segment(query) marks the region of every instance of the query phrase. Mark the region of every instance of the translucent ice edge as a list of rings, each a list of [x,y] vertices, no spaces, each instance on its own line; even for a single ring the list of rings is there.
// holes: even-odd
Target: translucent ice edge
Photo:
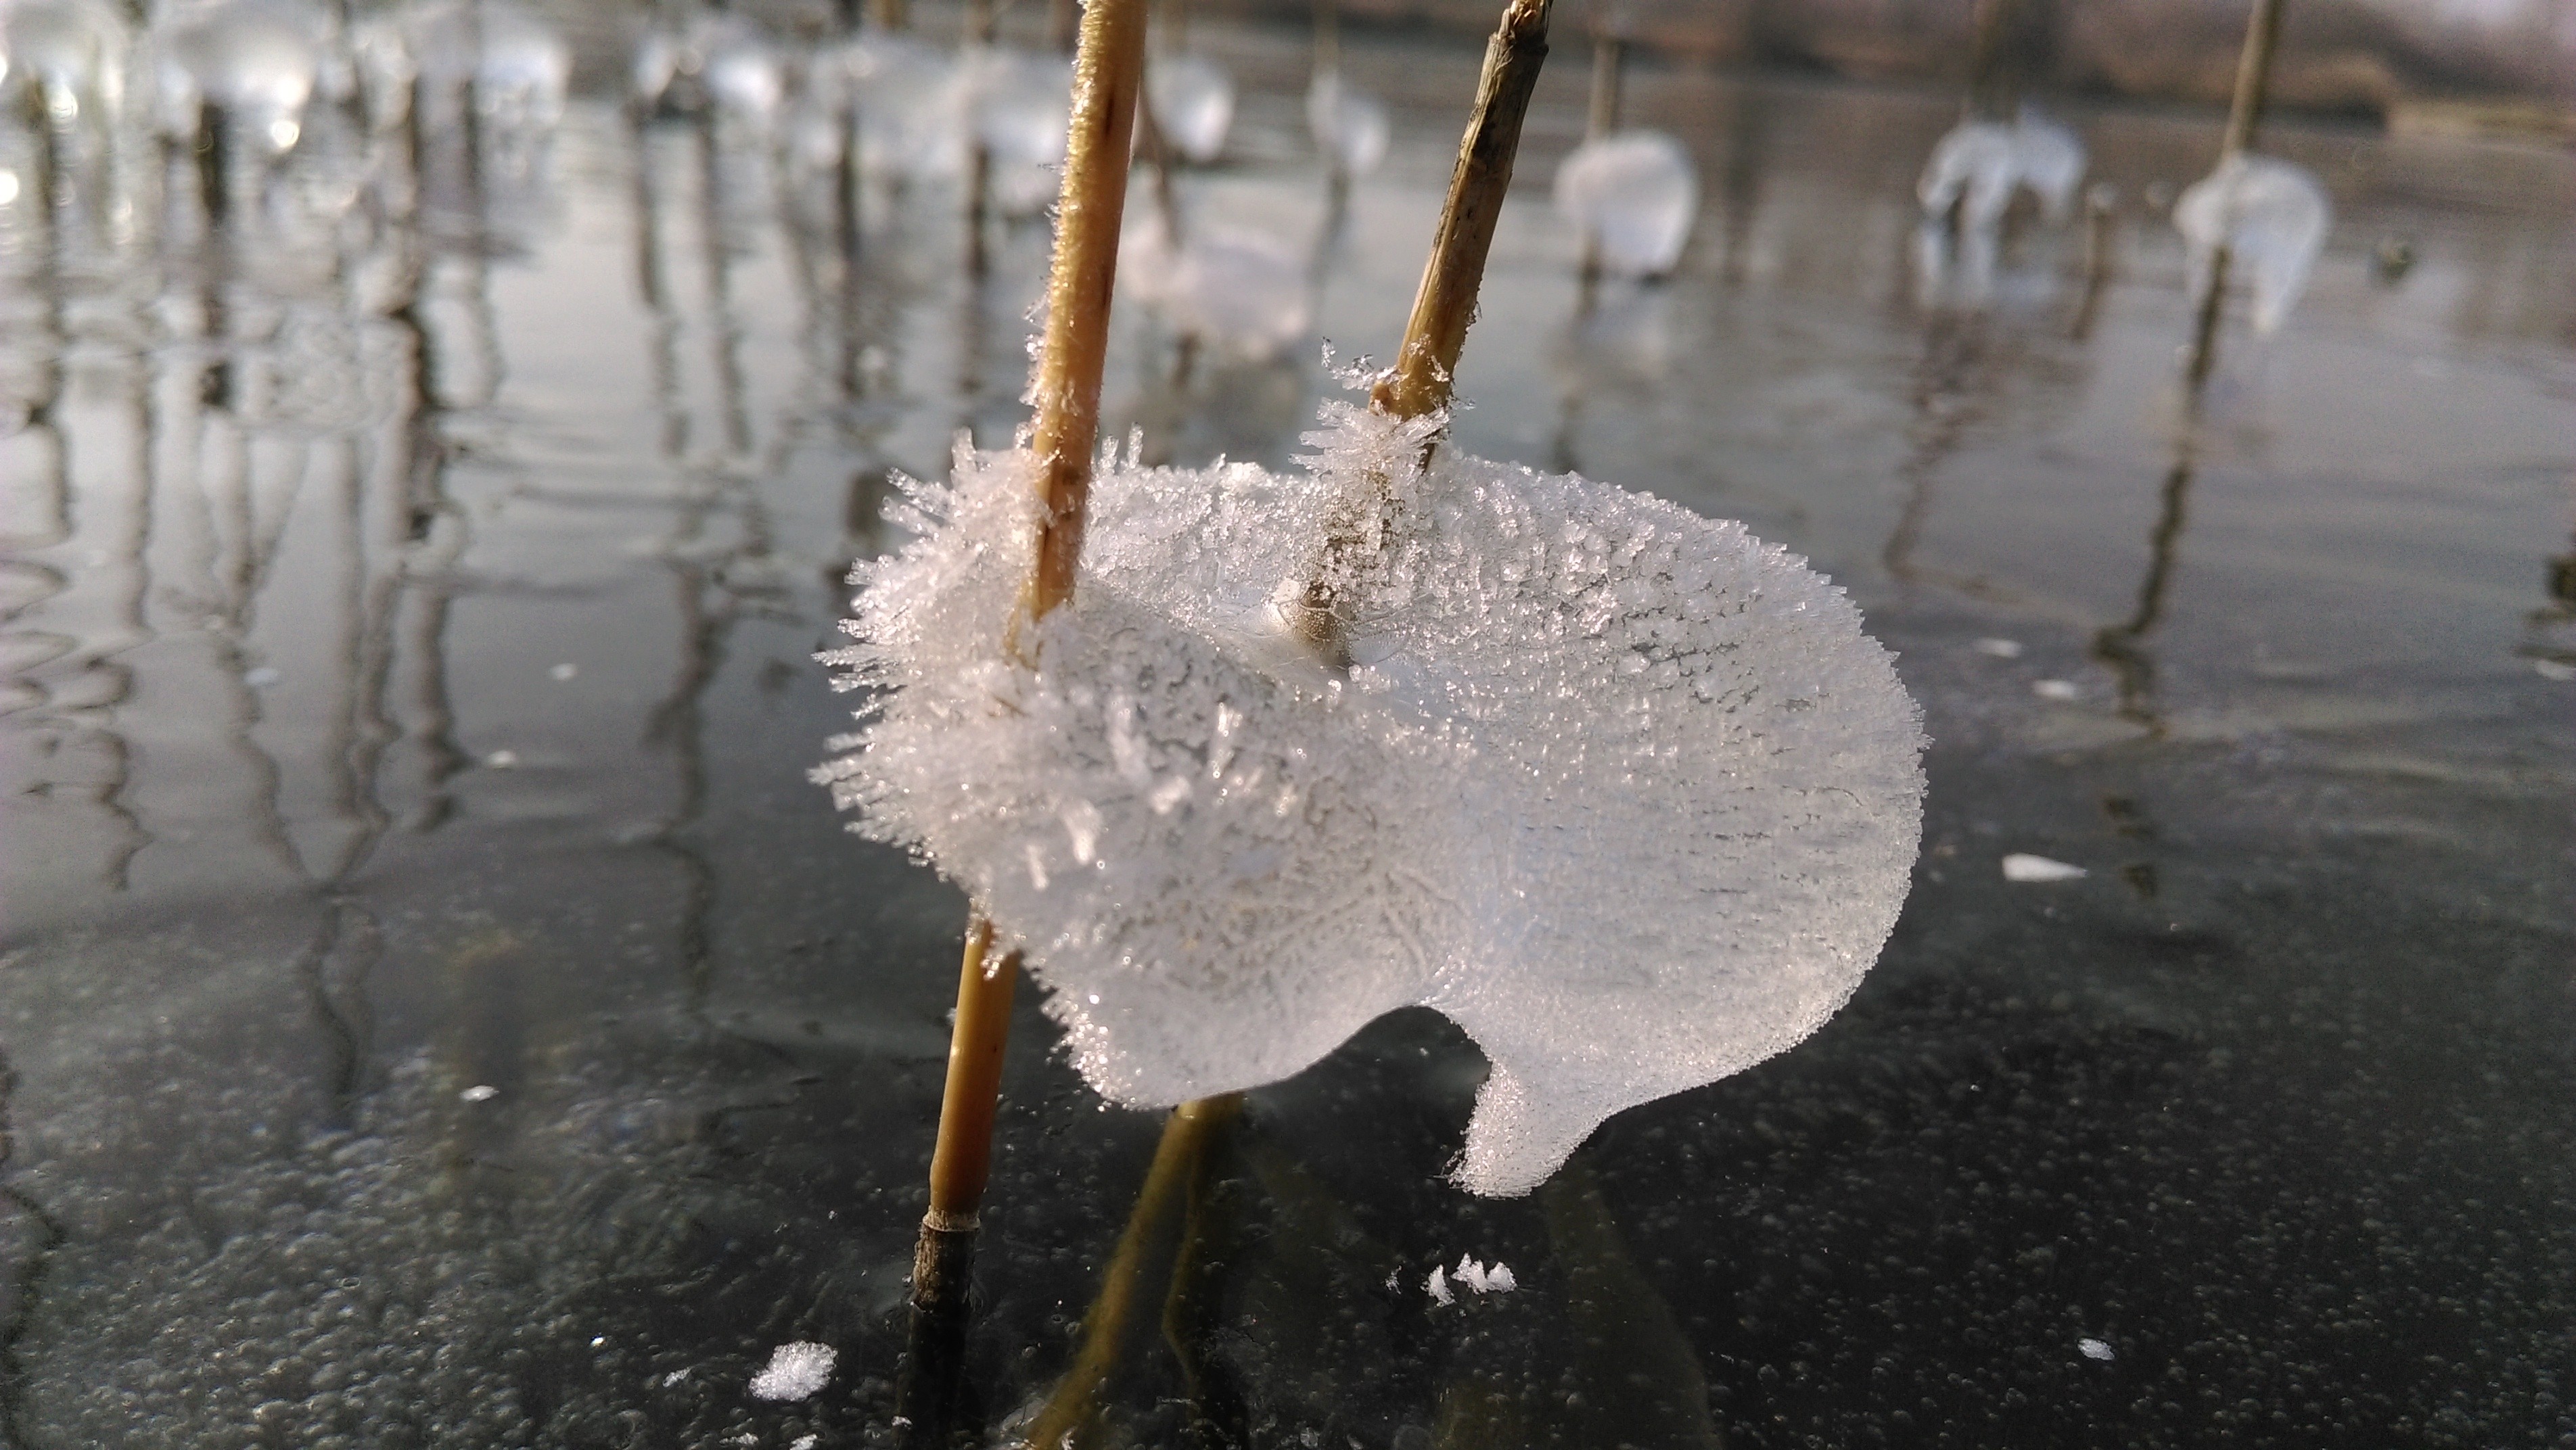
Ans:
[[[1920,831],[1920,714],[1841,589],[1743,528],[1595,482],[1447,453],[1425,475],[1413,465],[1437,420],[1398,422],[1331,401],[1300,470],[1148,468],[1104,458],[1075,599],[1035,629],[1036,669],[1002,651],[1034,538],[1028,454],[959,452],[950,486],[905,483],[914,544],[859,571],[853,647],[824,656],[871,698],[818,772],[867,835],[909,847],[971,892],[1046,985],[1078,1070],[1111,1100],[1151,1106],[1253,1087],[1299,1072],[1386,1010],[1423,1003],[1456,1020],[1490,1060],[1455,1178],[1474,1192],[1517,1195],[1539,1184],[1610,1114],[1732,1073],[1801,1041],[1847,999],[1883,944],[1907,889]],[[1282,624],[1332,537],[1366,542],[1330,580],[1350,615],[1348,675],[1324,669]]]

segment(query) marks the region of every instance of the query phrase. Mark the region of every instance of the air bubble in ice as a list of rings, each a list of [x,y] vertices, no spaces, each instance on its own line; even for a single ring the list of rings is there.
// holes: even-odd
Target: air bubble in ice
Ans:
[[[2222,161],[2213,172],[2185,190],[2174,206],[2173,221],[2188,243],[2195,301],[2206,292],[2216,249],[2226,247],[2232,274],[2250,281],[2256,332],[2274,332],[2303,291],[2331,224],[2333,208],[2315,175],[2291,162],[2243,152]]]
[[[1335,401],[1303,470],[1108,468],[1097,478],[1078,592],[1027,636],[1041,663],[1022,667],[1001,646],[1034,539],[1028,454],[960,452],[950,486],[907,484],[928,530],[896,556],[864,564],[844,683],[876,692],[852,752],[815,771],[867,833],[920,851],[972,894],[1045,982],[1077,1068],[1111,1100],[1160,1105],[1271,1082],[1306,1067],[1386,1010],[1428,1004],[1463,1026],[1490,1060],[1457,1176],[1479,1193],[1527,1192],[1613,1112],[1734,1073],[1803,1039],[1848,997],[1884,942],[1907,888],[1920,830],[1919,714],[1843,591],[1741,527],[1604,485],[1443,452],[1426,475],[1417,464],[1438,420],[1397,421]],[[1350,542],[1329,580],[1360,664],[1337,678],[1285,626],[1329,536]],[[1079,870],[1062,813],[1079,800],[1099,813]],[[1204,783],[1159,812],[1154,787],[1175,776]],[[1352,508],[1383,486],[1385,507]]]
[[[1687,151],[1674,138],[1657,131],[1629,130],[1587,141],[1566,157],[1555,175],[1554,198],[1558,211],[1581,230],[1604,268],[1615,275],[1653,277],[1669,273],[1678,258],[1697,214],[1698,181]]]
[[[1234,83],[1221,65],[1197,55],[1178,54],[1155,57],[1148,72],[1147,90],[1154,121],[1175,151],[1190,162],[1203,164],[1214,160],[1222,153],[1236,105]]]

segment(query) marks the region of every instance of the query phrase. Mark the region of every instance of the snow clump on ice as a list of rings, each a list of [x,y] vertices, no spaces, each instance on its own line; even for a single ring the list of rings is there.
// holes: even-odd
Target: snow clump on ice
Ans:
[[[1031,455],[960,450],[950,486],[905,483],[912,545],[857,569],[856,646],[824,657],[873,698],[818,772],[866,835],[911,847],[968,890],[1047,986],[1077,1069],[1109,1099],[1141,1107],[1253,1087],[1297,1073],[1389,1009],[1427,1004],[1459,1023],[1490,1059],[1456,1178],[1481,1194],[1528,1192],[1612,1113],[1737,1072],[1802,1040],[1847,999],[1883,944],[1907,889],[1921,824],[1920,714],[1841,589],[1743,528],[1596,482],[1442,452],[1419,466],[1439,419],[1398,420],[1333,400],[1297,473],[1235,463],[1188,471],[1103,460],[1075,599],[1024,634],[1035,669],[1002,647],[1034,543]],[[1287,623],[1322,568],[1346,626],[1347,672],[1325,666]]]
[[[748,1389],[753,1398],[778,1401],[796,1401],[810,1398],[826,1384],[837,1361],[837,1350],[823,1344],[799,1341],[777,1346],[768,1364],[750,1379]]]

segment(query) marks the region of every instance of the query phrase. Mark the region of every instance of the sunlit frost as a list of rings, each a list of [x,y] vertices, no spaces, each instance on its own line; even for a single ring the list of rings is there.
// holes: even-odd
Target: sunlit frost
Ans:
[[[1154,1106],[1267,1083],[1304,1069],[1384,1011],[1424,1003],[1457,1021],[1490,1059],[1456,1177],[1479,1193],[1528,1191],[1613,1112],[1734,1073],[1803,1039],[1848,997],[1882,945],[1905,893],[1920,831],[1919,713],[1843,592],[1777,547],[1643,494],[1444,452],[1426,477],[1412,467],[1432,420],[1399,423],[1335,401],[1302,470],[1106,468],[1097,481],[1078,592],[1033,632],[1041,664],[1023,668],[1001,646],[1033,545],[1028,455],[960,452],[951,486],[910,485],[920,537],[897,556],[860,568],[853,647],[827,657],[872,694],[850,752],[817,771],[867,834],[917,849],[973,894],[1046,985],[1080,1072],[1112,1100]],[[1335,574],[1353,667],[1336,675],[1284,627],[1283,611],[1328,556],[1366,559]],[[1334,535],[1380,546],[1326,553]],[[1386,507],[1351,508],[1383,487]]]

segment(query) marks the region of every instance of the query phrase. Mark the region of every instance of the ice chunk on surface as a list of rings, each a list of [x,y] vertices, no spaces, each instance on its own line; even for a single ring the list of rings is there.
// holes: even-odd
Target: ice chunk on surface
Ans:
[[[174,10],[156,37],[164,124],[185,134],[195,128],[197,103],[201,100],[228,108],[250,133],[269,137],[282,147],[292,142],[296,122],[320,83],[330,25],[318,14],[288,0],[213,0]]]
[[[1383,160],[1391,139],[1391,123],[1384,105],[1372,95],[1348,86],[1337,71],[1319,72],[1310,85],[1306,103],[1310,132],[1331,173],[1346,179],[1371,173]]]
[[[1235,108],[1236,94],[1230,75],[1214,61],[1190,53],[1154,57],[1148,72],[1148,97],[1155,122],[1175,151],[1193,163],[1210,163],[1222,153]]]
[[[967,78],[946,51],[902,35],[868,34],[847,45],[839,55],[858,110],[862,167],[872,174],[915,180],[953,176],[961,171],[964,155]]]
[[[1555,206],[1597,247],[1601,264],[1615,275],[1660,276],[1673,269],[1698,212],[1698,182],[1688,154],[1679,142],[1661,132],[1631,129],[1584,142],[1561,163],[1554,181]]]
[[[2216,249],[2228,248],[2232,273],[2251,282],[2255,331],[2266,334],[2276,330],[2303,291],[2331,224],[2333,210],[2322,185],[2312,173],[2293,163],[2251,153],[2241,153],[2223,160],[2212,173],[2185,190],[2174,206],[2173,221],[2188,243],[2195,302],[2206,293]]]
[[[410,14],[405,25],[418,76],[435,89],[450,90],[472,82],[479,112],[507,124],[547,128],[561,120],[570,70],[570,50],[559,34],[518,7],[495,0],[460,0],[426,6]]]
[[[2001,870],[2006,881],[2017,883],[2054,883],[2081,879],[2090,874],[2085,868],[2029,853],[2012,853],[2002,857]]]
[[[794,1401],[810,1398],[826,1384],[837,1361],[837,1349],[818,1343],[800,1341],[776,1346],[767,1365],[753,1376],[748,1387],[752,1397],[765,1400]]]
[[[122,16],[103,0],[17,0],[0,8],[0,72],[34,77],[56,93],[47,98],[50,106],[67,97],[78,103],[92,98],[113,107],[121,99],[130,34]]]
[[[1308,1066],[1388,1009],[1429,1004],[1474,1036],[1490,1062],[1457,1176],[1479,1193],[1528,1191],[1611,1113],[1736,1072],[1803,1039],[1847,998],[1885,940],[1907,888],[1920,830],[1919,714],[1843,591],[1745,530],[1636,493],[1445,452],[1426,477],[1413,469],[1431,422],[1401,423],[1333,402],[1309,470],[1107,468],[1097,480],[1078,593],[1035,630],[1039,667],[1016,665],[999,648],[1032,545],[1027,455],[961,453],[951,487],[917,489],[923,535],[895,557],[864,565],[847,681],[879,690],[850,754],[817,771],[870,834],[919,849],[970,892],[1029,959],[1084,1077],[1116,1102],[1161,1105],[1275,1081]],[[1338,587],[1353,621],[1348,678],[1324,670],[1284,629],[1278,600],[1297,597],[1328,534],[1384,540]],[[1402,500],[1375,523],[1350,508],[1375,474]],[[1078,854],[1064,824],[1077,805],[1092,828]],[[1156,800],[1175,779],[1191,790],[1165,809]]]
[[[2039,198],[2046,219],[2061,223],[2071,214],[2074,197],[2086,171],[2087,157],[2083,143],[2070,129],[2025,107],[2013,126],[2014,163],[2020,183],[2030,188]]]
[[[2064,220],[2087,167],[2083,143],[2067,128],[2026,109],[2013,123],[1977,119],[1963,122],[1938,140],[1918,183],[1918,197],[1927,215],[1938,219],[1958,205],[1963,230],[1989,233],[1999,224],[2017,189],[2028,185],[2038,197],[2049,220]]]

